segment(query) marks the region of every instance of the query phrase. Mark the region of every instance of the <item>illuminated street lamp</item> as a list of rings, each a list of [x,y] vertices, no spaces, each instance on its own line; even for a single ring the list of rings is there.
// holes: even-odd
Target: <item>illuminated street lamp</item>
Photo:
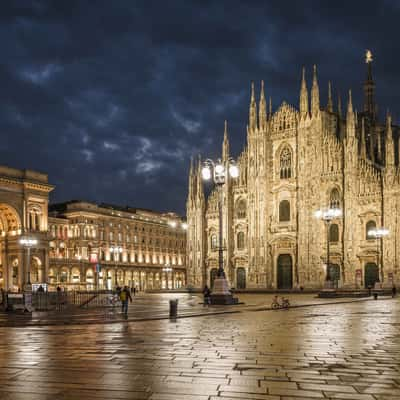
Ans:
[[[327,231],[327,249],[326,278],[326,282],[331,280],[329,268],[330,266],[330,225],[333,220],[342,217],[342,210],[338,208],[328,208],[326,209],[320,209],[315,212],[315,217],[325,222]]]
[[[25,283],[26,287],[25,290],[31,290],[30,271],[30,249],[38,244],[38,240],[34,238],[26,237],[24,237],[19,240],[20,244],[27,249],[27,261],[25,275]]]
[[[233,304],[233,299],[229,290],[228,283],[225,274],[223,263],[223,231],[222,210],[223,194],[222,187],[225,184],[229,177],[234,179],[239,177],[239,168],[235,160],[230,157],[226,162],[219,159],[215,162],[210,159],[205,160],[202,170],[202,177],[204,181],[211,181],[216,185],[218,193],[219,230],[218,262],[218,268],[217,277],[214,281],[213,293],[211,298],[212,302],[226,304]]]
[[[376,239],[377,243],[377,259],[378,269],[380,269],[381,279],[381,281],[382,285],[384,280],[383,263],[383,238],[389,234],[389,230],[386,228],[382,227],[380,228],[375,228],[368,231],[368,236],[373,237]],[[380,245],[380,250],[379,248]],[[380,253],[380,258],[379,256]],[[380,264],[379,262],[380,259]]]
[[[173,268],[168,265],[170,264],[166,264],[165,267],[162,268],[162,270],[166,275],[166,281],[167,289],[169,289],[169,281],[168,277],[169,278],[168,274],[173,272]]]
[[[111,246],[109,250],[113,254],[113,258],[115,265],[115,285],[118,286],[117,273],[117,261],[116,259],[118,255],[118,261],[120,255],[123,251],[122,247],[118,246]]]

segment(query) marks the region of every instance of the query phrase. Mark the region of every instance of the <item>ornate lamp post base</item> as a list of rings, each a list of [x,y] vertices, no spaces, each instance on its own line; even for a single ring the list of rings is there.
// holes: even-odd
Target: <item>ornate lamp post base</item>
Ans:
[[[211,294],[211,304],[220,305],[224,305],[237,304],[239,299],[233,297],[233,296],[229,289],[229,285],[227,279],[222,276],[220,277],[216,277],[213,284],[213,290]]]
[[[322,290],[335,290],[334,283],[332,280],[325,280],[324,282],[324,286]]]

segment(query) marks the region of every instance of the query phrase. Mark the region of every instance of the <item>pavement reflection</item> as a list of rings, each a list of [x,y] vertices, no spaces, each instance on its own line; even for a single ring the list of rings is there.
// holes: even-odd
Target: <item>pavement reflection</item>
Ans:
[[[376,400],[400,398],[400,300],[389,299],[293,309],[286,311],[247,311],[242,313],[179,319],[175,323],[167,320],[123,322],[112,324],[30,327],[22,328],[6,327],[0,328],[0,399],[122,399],[201,399],[214,400],[222,398],[258,399],[321,398]]]

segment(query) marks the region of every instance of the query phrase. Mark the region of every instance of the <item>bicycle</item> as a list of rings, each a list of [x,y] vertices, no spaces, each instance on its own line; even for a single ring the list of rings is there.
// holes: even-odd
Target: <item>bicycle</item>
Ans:
[[[110,305],[113,309],[117,307],[117,306],[121,306],[122,304],[118,295],[116,294],[112,294],[114,295],[110,295],[107,300],[109,307]]]
[[[282,297],[282,302],[279,302],[279,298],[276,295],[272,302],[271,307],[273,309],[287,309],[291,306],[290,305],[289,299]]]

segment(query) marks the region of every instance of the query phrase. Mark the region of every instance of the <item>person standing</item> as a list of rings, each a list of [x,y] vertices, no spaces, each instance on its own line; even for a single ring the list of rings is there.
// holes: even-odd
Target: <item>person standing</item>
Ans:
[[[204,302],[203,306],[208,305],[211,303],[211,292],[207,285],[206,284],[203,290]]]
[[[123,312],[124,316],[127,316],[128,310],[128,305],[129,301],[132,302],[132,298],[129,290],[127,286],[123,286],[125,287],[120,291],[120,298],[122,305],[122,314]]]

